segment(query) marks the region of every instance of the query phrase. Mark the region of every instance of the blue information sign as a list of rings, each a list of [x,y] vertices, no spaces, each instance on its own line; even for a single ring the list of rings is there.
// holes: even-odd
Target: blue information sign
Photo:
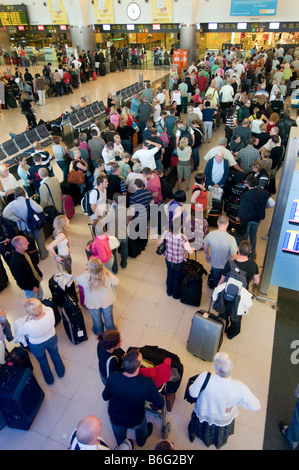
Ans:
[[[277,0],[231,0],[231,5],[230,16],[261,16],[276,15],[277,4]]]

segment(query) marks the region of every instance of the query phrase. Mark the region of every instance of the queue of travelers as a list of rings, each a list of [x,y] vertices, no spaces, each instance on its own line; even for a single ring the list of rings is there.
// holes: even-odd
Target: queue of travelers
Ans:
[[[52,153],[63,173],[63,182],[70,182],[70,175],[79,174],[81,179],[76,179],[82,200],[87,200],[86,222],[92,224],[94,238],[88,249],[88,269],[75,279],[84,290],[86,307],[92,318],[93,332],[97,337],[100,378],[105,386],[102,396],[108,403],[108,412],[118,450],[133,450],[133,441],[127,438],[127,429],[135,429],[137,446],[144,446],[153,429],[152,424],[145,419],[144,402],[151,401],[157,409],[163,406],[163,399],[152,379],[141,376],[142,356],[138,350],[122,351],[121,337],[113,318],[113,305],[117,296],[118,250],[121,257],[121,268],[125,270],[130,257],[139,256],[146,248],[153,228],[158,247],[165,245],[164,254],[167,270],[166,288],[168,296],[179,299],[181,273],[187,254],[192,255],[195,249],[184,233],[186,218],[184,204],[191,203],[191,217],[207,228],[198,244],[211,268],[209,283],[212,293],[222,289],[230,270],[230,261],[246,274],[246,289],[259,282],[256,248],[257,231],[267,207],[274,207],[271,195],[276,193],[275,179],[282,162],[291,126],[296,124],[291,120],[289,110],[281,105],[272,110],[271,89],[278,84],[271,69],[262,67],[263,52],[254,52],[244,62],[231,52],[220,57],[210,55],[180,76],[172,75],[166,100],[166,83],[154,90],[150,85],[141,96],[118,107],[112,95],[108,95],[109,121],[107,129],[101,133],[95,120],[90,129],[73,140],[73,148],[66,148],[59,137],[55,137]],[[26,318],[20,333],[28,336],[30,350],[39,362],[46,382],[50,385],[54,380],[44,352],[49,352],[59,378],[68,373],[59,354],[52,310],[43,306],[42,272],[28,254],[28,237],[36,240],[42,260],[50,253],[67,273],[73,272],[68,232],[72,225],[64,215],[58,215],[53,222],[53,239],[47,247],[41,230],[32,231],[26,224],[26,198],[38,214],[50,203],[45,192],[45,182],[57,183],[51,164],[51,156],[40,149],[35,149],[33,172],[22,159],[18,161],[24,189],[8,179],[10,170],[0,168],[0,181],[4,206],[1,230],[6,219],[17,224],[15,236],[4,239],[13,246],[12,258],[8,265],[15,280],[27,299],[25,304]],[[238,405],[253,411],[260,410],[260,403],[245,384],[230,377],[233,365],[228,355],[220,352],[214,358],[215,372],[209,378],[207,389],[197,399],[187,432],[192,443],[196,436],[208,446],[222,447],[233,432]],[[88,416],[79,423],[72,436],[70,445],[72,449],[102,450],[110,448],[100,437],[102,424],[95,416]],[[230,215],[221,210],[214,230],[209,229],[209,216],[215,199],[229,203],[230,179],[236,174],[243,187],[235,222],[241,226],[237,231],[230,230]],[[226,334],[230,340],[240,333],[241,320],[219,309],[218,314],[227,320]],[[207,152],[204,144],[209,142],[214,129],[218,130],[221,121],[225,124],[217,145]],[[190,395],[197,397],[207,374],[202,372],[190,389]],[[162,220],[151,221],[151,210],[153,206],[162,208]],[[291,85],[291,79],[286,85],[286,94],[275,90],[273,98],[284,102]],[[157,444],[157,449],[174,449],[173,444],[168,440]],[[194,179],[191,196],[187,195],[192,172]],[[174,167],[177,189],[170,180]],[[265,82],[267,94],[257,94]],[[40,204],[32,199],[32,191],[40,197]],[[115,217],[118,221],[116,234],[113,228]],[[204,172],[199,172],[198,167],[205,162]]]

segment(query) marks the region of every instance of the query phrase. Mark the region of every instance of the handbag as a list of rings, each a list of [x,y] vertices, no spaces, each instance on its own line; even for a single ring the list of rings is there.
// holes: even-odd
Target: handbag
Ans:
[[[166,240],[162,240],[164,241],[157,247],[156,252],[159,255],[165,254],[164,253],[166,249]]]
[[[193,376],[189,378],[186,388],[185,392],[184,399],[190,403],[193,404],[195,403],[202,392],[206,387],[209,381],[211,374],[212,373],[208,372],[204,382],[197,397],[193,397],[189,394],[189,390],[190,386],[194,383],[198,376],[198,375]]]
[[[78,170],[76,171],[72,169],[69,173],[67,179],[68,183],[75,184],[84,184],[85,182],[85,176],[82,170]]]

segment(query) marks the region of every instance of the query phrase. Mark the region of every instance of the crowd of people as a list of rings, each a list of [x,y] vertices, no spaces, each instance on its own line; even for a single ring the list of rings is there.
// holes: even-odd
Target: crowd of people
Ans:
[[[138,350],[124,352],[121,348],[121,338],[113,319],[113,307],[117,294],[118,251],[121,259],[121,269],[126,269],[129,257],[135,258],[146,249],[150,237],[155,238],[167,265],[166,290],[168,296],[179,299],[181,276],[187,254],[202,249],[211,270],[208,284],[216,301],[214,308],[226,322],[226,333],[230,340],[240,333],[242,316],[222,305],[219,299],[231,271],[231,263],[245,274],[244,289],[248,292],[250,283],[259,284],[259,270],[255,260],[257,231],[267,207],[272,207],[276,173],[281,166],[291,127],[296,124],[284,102],[291,89],[292,79],[282,84],[275,75],[278,65],[284,71],[286,56],[280,56],[277,51],[251,51],[250,57],[243,61],[238,55],[238,49],[233,48],[218,57],[208,53],[205,59],[183,71],[181,75],[171,75],[169,85],[163,83],[154,89],[148,83],[141,96],[136,95],[121,107],[110,93],[107,98],[108,121],[106,130],[101,132],[96,119],[85,133],[80,133],[68,149],[58,136],[53,139],[52,154],[63,173],[63,181],[77,186],[83,211],[92,227],[93,241],[87,246],[88,268],[75,279],[84,292],[84,303],[92,318],[93,332],[97,337],[100,375],[104,385],[103,400],[109,401],[108,412],[118,449],[132,449],[134,443],[127,439],[127,429],[135,429],[137,446],[142,447],[152,432],[152,424],[146,421],[144,405],[148,400],[159,410],[164,402],[153,380],[141,375],[142,356]],[[12,245],[11,258],[4,258],[19,288],[24,290],[26,317],[18,333],[27,336],[30,350],[39,361],[46,383],[51,384],[54,380],[45,355],[48,350],[59,378],[66,373],[58,348],[53,312],[43,305],[42,273],[28,253],[30,239],[36,240],[42,260],[50,253],[68,274],[72,274],[72,260],[70,247],[71,223],[61,211],[61,186],[53,171],[50,154],[36,145],[32,166],[28,167],[24,158],[18,160],[18,172],[23,182],[22,187],[14,180],[6,167],[0,168],[0,187],[5,206],[1,218],[2,246]],[[188,428],[189,438],[192,443],[196,436],[208,446],[222,447],[233,432],[238,404],[253,412],[260,409],[260,402],[245,385],[231,378],[232,362],[226,354],[218,353],[215,358],[215,373],[210,377],[207,389],[197,400]],[[107,444],[98,438],[102,424],[92,415],[79,424],[71,439],[71,448],[108,448]],[[50,205],[55,207],[58,215],[53,220],[53,239],[47,246],[42,228],[34,230],[28,225],[28,200],[37,215]],[[232,181],[241,189],[235,221],[237,229],[231,230],[229,212],[221,209],[214,230],[209,230],[210,215],[215,199],[229,209]],[[206,376],[204,371],[190,389],[191,396],[198,397]],[[210,142],[213,131],[223,122],[223,126],[217,131],[218,145],[206,152],[204,144]],[[184,233],[189,220],[201,225],[198,234],[188,236]],[[153,208],[160,209],[161,215],[153,218]],[[245,310],[249,305],[245,295],[242,300]],[[164,449],[171,449],[173,445],[167,441]],[[192,173],[195,181],[189,194]],[[204,171],[198,172],[204,162]],[[293,59],[299,56],[295,50]]]

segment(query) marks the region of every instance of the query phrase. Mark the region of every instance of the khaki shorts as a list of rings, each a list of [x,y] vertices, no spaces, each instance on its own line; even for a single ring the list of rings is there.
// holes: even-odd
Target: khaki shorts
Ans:
[[[191,162],[189,161],[183,162],[179,161],[177,167],[177,178],[180,179],[189,180],[191,175]]]

